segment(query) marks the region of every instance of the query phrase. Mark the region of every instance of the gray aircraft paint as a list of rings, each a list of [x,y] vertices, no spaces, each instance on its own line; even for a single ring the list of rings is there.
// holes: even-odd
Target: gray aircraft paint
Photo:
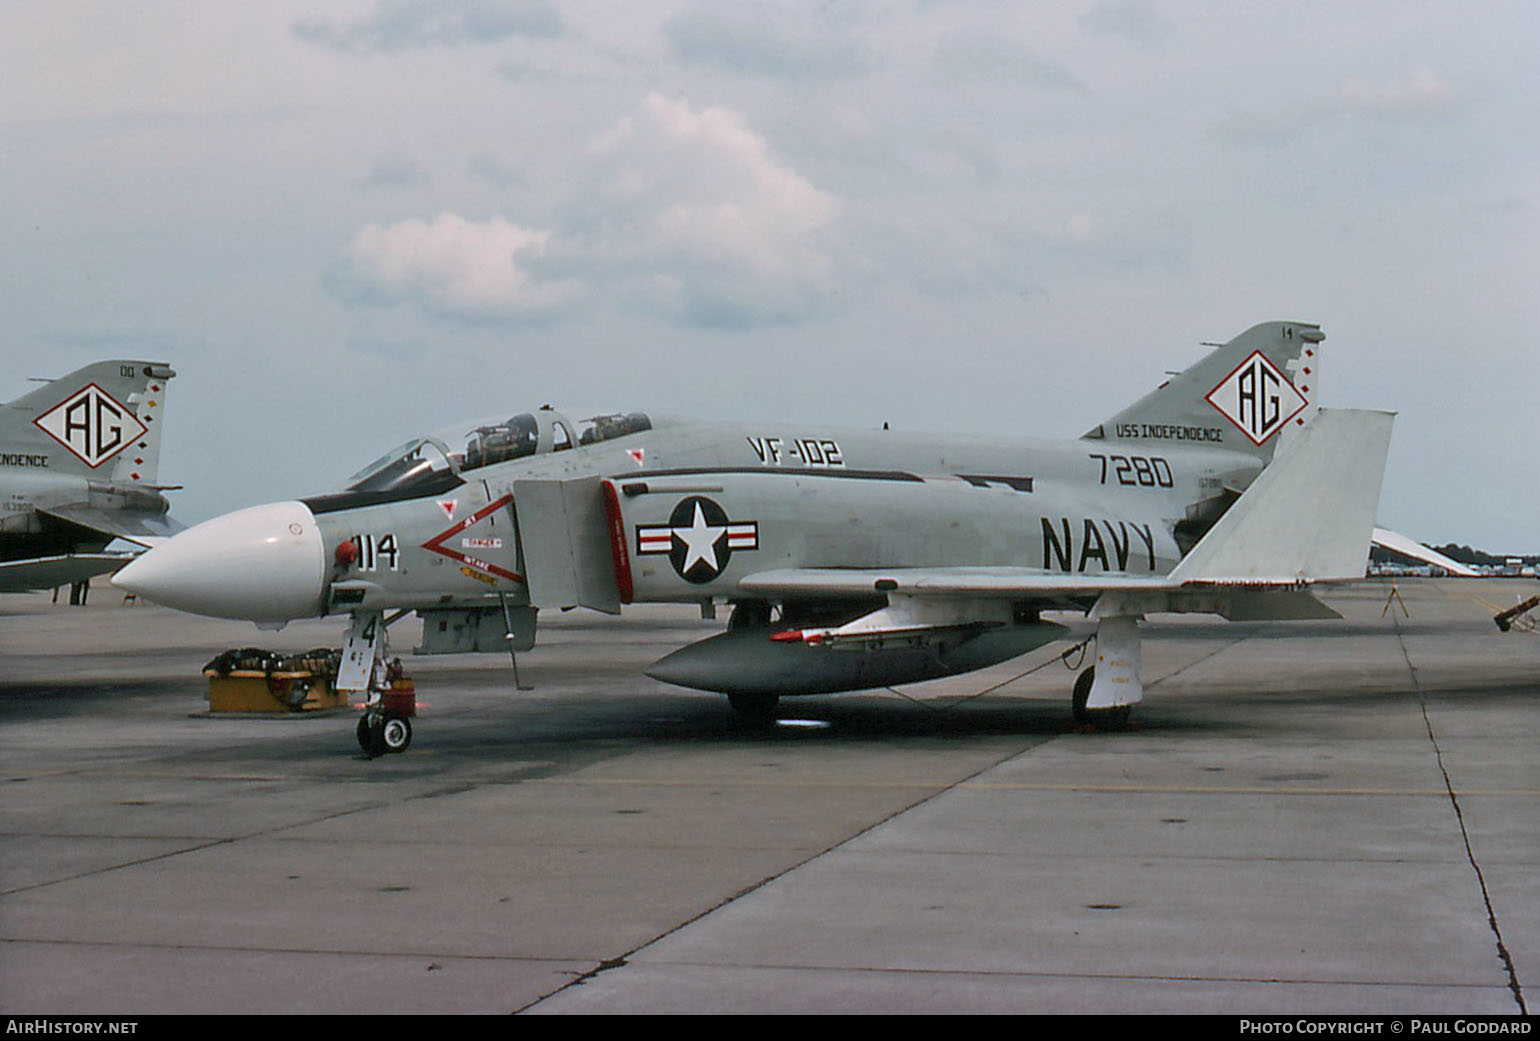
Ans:
[[[363,472],[345,492],[240,512],[195,528],[124,571],[122,584],[202,612],[273,624],[310,614],[416,609],[443,630],[463,633],[438,649],[482,646],[488,628],[450,611],[524,612],[514,624],[524,644],[534,610],[586,606],[613,611],[626,601],[736,603],[734,630],[749,626],[782,646],[742,656],[740,635],[676,657],[673,681],[690,683],[689,671],[730,692],[734,668],[758,669],[746,690],[796,693],[962,672],[1052,638],[1035,617],[1042,607],[1096,610],[1116,664],[1100,670],[1088,704],[1108,708],[1138,701],[1136,617],[1155,610],[1203,610],[1238,617],[1320,617],[1319,604],[1296,587],[1313,575],[1271,568],[1272,542],[1306,563],[1318,558],[1299,545],[1305,531],[1318,532],[1334,568],[1366,548],[1390,424],[1368,414],[1337,414],[1316,437],[1314,396],[1322,335],[1314,325],[1273,321],[1249,329],[1078,440],[1006,439],[803,425],[696,423],[633,413],[579,420],[547,408],[442,439],[423,439]],[[1244,587],[1217,588],[1200,569],[1171,582],[1185,555],[1267,479],[1296,437],[1300,446],[1257,508],[1244,508],[1230,544],[1204,554],[1244,580]],[[1360,440],[1365,451],[1351,482],[1333,476],[1334,452],[1351,455]],[[1332,519],[1336,499],[1353,499],[1350,524]],[[831,658],[834,647],[862,647],[863,662]],[[800,661],[816,674],[792,682]],[[1308,497],[1316,516],[1295,516]]]
[[[129,555],[102,552],[117,537],[143,543],[170,537],[181,528],[167,516],[169,504],[156,485],[167,382],[174,374],[164,363],[126,360],[97,362],[50,382],[0,407],[0,590],[20,590],[77,582],[120,566]]]

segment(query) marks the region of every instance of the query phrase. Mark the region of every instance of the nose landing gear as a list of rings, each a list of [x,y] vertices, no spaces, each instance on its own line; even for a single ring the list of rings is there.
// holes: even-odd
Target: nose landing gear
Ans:
[[[357,740],[366,757],[373,758],[389,753],[402,753],[411,745],[412,729],[410,718],[398,713],[370,708],[360,719],[357,729]]]
[[[386,662],[388,621],[378,612],[355,612],[344,646],[337,684],[339,690],[362,693],[366,699],[356,732],[358,743],[365,756],[372,759],[385,754],[405,752],[412,739],[411,717],[415,715],[415,684],[405,675],[399,658]]]
[[[374,758],[384,754],[404,752],[410,745],[412,737],[411,717],[415,714],[415,687],[413,681],[404,675],[400,661],[396,659],[386,667],[386,685],[381,689],[372,689],[357,728],[357,740],[366,757]]]

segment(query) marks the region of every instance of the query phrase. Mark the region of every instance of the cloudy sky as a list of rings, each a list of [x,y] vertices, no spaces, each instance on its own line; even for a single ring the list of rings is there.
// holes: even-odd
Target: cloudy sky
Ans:
[[[1077,436],[1219,342],[1264,319],[1309,320],[1326,328],[1325,402],[1400,411],[1379,519],[1418,540],[1540,552],[1537,409],[1540,380],[1540,6],[1529,0],[1465,3],[887,0],[551,2],[544,0],[115,2],[0,2],[0,305],[5,322],[0,398],[103,356],[174,363],[162,479],[183,484],[174,512],[188,523],[249,504],[326,490],[393,443],[462,418],[541,405],[1015,435]]]

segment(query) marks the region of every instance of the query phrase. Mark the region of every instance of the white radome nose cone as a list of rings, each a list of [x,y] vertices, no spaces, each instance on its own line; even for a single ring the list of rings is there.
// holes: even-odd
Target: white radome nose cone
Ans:
[[[321,614],[327,564],[318,525],[311,511],[297,500],[258,506],[221,516],[189,528],[137,558],[113,577],[113,585],[160,604],[194,614],[275,623]]]

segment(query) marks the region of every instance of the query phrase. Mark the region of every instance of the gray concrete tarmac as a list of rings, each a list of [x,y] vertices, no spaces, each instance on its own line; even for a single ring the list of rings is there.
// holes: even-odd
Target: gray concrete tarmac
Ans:
[[[1498,633],[1489,615],[1535,589],[1534,582],[1402,582],[1408,617],[1384,610],[1388,587],[1367,584],[1330,593],[1344,622],[1235,625],[1190,616],[1145,624],[1146,701],[1126,733],[1081,733],[1067,722],[1070,675],[1050,648],[978,674],[887,692],[788,701],[770,733],[737,727],[723,699],[664,687],[639,671],[666,652],[721,628],[685,609],[641,608],[618,621],[576,612],[542,620],[540,644],[519,663],[532,692],[514,692],[506,657],[407,658],[422,700],[412,749],[369,762],[357,752],[353,717],[207,718],[201,665],[223,648],[254,645],[293,651],[339,642],[340,622],[299,623],[277,634],[136,605],[101,587],[83,609],[52,605],[46,594],[0,597],[0,1010],[10,1014],[321,1013],[952,1012],[1513,1013],[1536,1005],[1540,980],[1540,637]],[[400,653],[416,639],[406,620],[394,637]]]

